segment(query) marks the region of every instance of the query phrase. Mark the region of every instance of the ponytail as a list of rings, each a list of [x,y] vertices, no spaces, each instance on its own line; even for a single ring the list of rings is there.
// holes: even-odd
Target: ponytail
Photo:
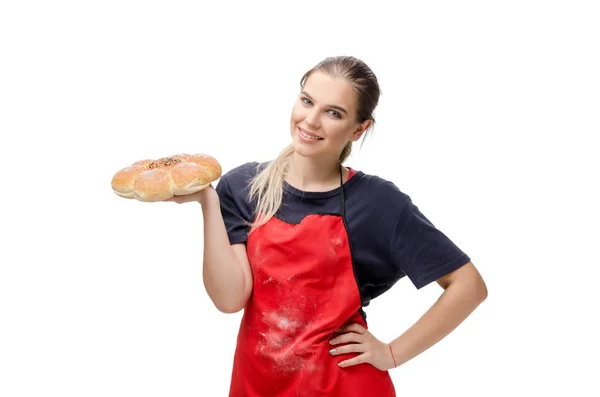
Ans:
[[[255,219],[251,226],[255,228],[264,224],[275,215],[282,205],[283,195],[283,181],[289,170],[289,161],[295,151],[292,143],[282,151],[276,159],[272,161],[252,179],[250,186],[249,195],[250,202],[255,198],[257,202],[255,213]],[[342,151],[339,158],[341,165],[349,156],[352,149],[352,142],[348,142]]]
[[[257,202],[255,214],[256,218],[252,224],[253,227],[257,227],[266,223],[270,218],[274,216],[281,206],[283,195],[283,180],[289,169],[289,160],[294,152],[293,144],[289,144],[279,155],[276,159],[272,161],[261,171],[253,178],[250,187],[249,196],[250,200],[257,199]]]

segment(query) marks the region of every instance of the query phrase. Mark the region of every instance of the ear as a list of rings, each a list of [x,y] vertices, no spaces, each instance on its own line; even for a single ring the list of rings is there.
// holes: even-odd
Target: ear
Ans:
[[[372,124],[372,120],[368,119],[358,125],[357,129],[354,131],[350,139],[354,142],[358,141],[363,134],[370,128]]]

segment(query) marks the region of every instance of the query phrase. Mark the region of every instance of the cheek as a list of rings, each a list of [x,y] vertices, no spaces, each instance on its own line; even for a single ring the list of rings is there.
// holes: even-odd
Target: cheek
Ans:
[[[297,105],[295,105],[292,110],[291,115],[291,122],[294,123],[295,123],[301,120],[302,118],[302,109]]]
[[[328,136],[331,140],[340,141],[340,142],[345,141],[349,138],[350,134],[348,126],[344,123],[337,121],[330,121],[327,125]]]

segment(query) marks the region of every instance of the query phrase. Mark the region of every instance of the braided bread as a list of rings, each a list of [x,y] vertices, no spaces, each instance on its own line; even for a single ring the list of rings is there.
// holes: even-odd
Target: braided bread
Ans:
[[[176,195],[185,195],[197,192],[207,187],[221,176],[221,167],[215,158],[204,154],[179,154],[154,160],[140,160],[114,174],[111,183],[113,191],[121,197],[146,202],[164,201]]]

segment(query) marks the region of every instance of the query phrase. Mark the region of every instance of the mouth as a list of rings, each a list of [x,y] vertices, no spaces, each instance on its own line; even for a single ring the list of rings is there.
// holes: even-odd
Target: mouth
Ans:
[[[303,138],[318,141],[318,140],[322,140],[324,139],[320,137],[307,131],[302,129],[303,128],[298,127],[298,131],[299,133]]]

